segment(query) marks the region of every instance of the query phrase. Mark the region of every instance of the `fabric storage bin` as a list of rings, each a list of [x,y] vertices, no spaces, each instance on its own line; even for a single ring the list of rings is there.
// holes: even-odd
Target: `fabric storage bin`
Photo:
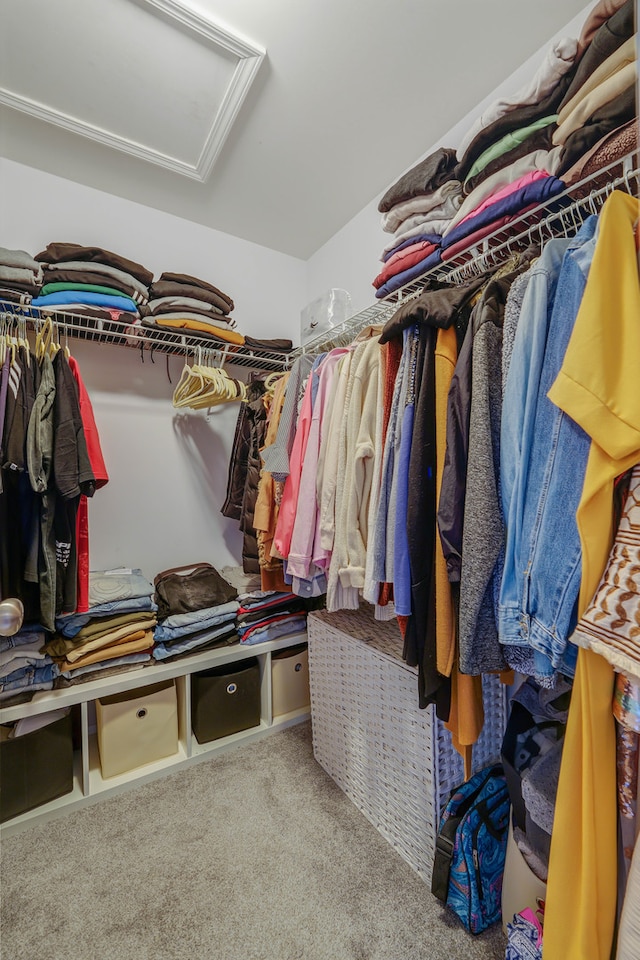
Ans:
[[[310,701],[308,655],[308,647],[306,643],[298,646],[273,653],[271,657],[272,681],[272,712],[274,717],[289,713],[309,705]]]
[[[372,607],[363,604],[360,611],[314,612],[308,616],[309,662],[314,757],[378,830],[423,879],[430,884],[440,813],[451,791],[465,780],[462,759],[453,747],[450,735],[431,707],[419,710],[417,671],[402,660],[403,643],[396,623],[375,621]],[[506,694],[497,677],[488,675],[483,682],[485,717],[483,732],[473,752],[473,772],[499,761],[506,716]]]
[[[0,822],[4,822],[70,792],[73,788],[73,759],[72,718],[70,712],[52,723],[13,739],[1,739],[0,744]]]
[[[170,680],[96,700],[97,734],[102,776],[106,778],[120,774],[176,753],[178,749],[178,722],[176,689],[174,681]]]
[[[258,659],[254,657],[239,663],[230,664],[191,674],[192,728],[199,743],[206,743],[259,725],[261,713],[260,682],[260,671]]]

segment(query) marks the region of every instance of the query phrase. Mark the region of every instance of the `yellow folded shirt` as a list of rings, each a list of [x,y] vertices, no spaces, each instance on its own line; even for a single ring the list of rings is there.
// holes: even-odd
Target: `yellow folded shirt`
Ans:
[[[91,664],[101,662],[150,649],[153,645],[153,631],[141,631],[109,647],[91,653],[74,662],[62,661],[59,665],[61,672],[67,672]]]
[[[168,319],[161,317],[153,317],[156,324],[163,327],[188,330],[212,334],[222,340],[233,344],[242,345],[246,342],[243,335],[231,329],[213,324],[208,322],[204,319],[200,321],[193,318],[175,317]]]

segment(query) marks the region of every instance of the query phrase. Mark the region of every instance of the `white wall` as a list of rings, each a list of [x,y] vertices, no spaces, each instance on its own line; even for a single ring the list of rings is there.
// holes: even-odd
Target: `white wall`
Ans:
[[[380,270],[379,255],[389,237],[382,232],[377,205],[387,187],[307,261],[307,301],[313,300],[331,287],[341,287],[350,293],[353,314],[363,310],[375,301],[375,292],[371,282]],[[416,163],[441,146],[457,148],[464,134],[487,106],[499,97],[515,93],[530,80],[542,61],[550,44],[561,37],[578,37],[589,10],[594,6],[591,2],[561,30],[551,37],[548,42],[466,116],[452,127],[446,135],[426,149],[422,156],[416,159]],[[375,150],[375,136],[370,146]],[[401,136],[400,132],[387,134]]]
[[[149,578],[165,567],[207,560],[219,567],[240,562],[242,540],[235,521],[225,520],[219,512],[225,497],[227,471],[239,405],[231,404],[215,409],[209,419],[202,412],[174,410],[170,401],[184,361],[177,357],[169,358],[170,384],[165,355],[144,353],[144,364],[137,349],[69,341],[92,399],[110,480],[90,503],[91,566],[94,570],[118,565],[139,566]],[[256,336],[298,338],[299,310],[306,297],[304,262],[176,217],[3,159],[0,163],[2,244],[35,253],[55,239],[105,247],[142,263],[156,275],[165,270],[194,274],[215,284],[233,297],[238,330]]]

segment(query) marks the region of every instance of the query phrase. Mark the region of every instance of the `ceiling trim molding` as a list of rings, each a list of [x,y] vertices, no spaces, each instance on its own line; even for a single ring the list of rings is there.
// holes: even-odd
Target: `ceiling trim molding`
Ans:
[[[201,150],[197,162],[193,164],[122,136],[0,86],[0,103],[66,130],[195,180],[205,182],[208,178],[257,72],[266,54],[265,49],[228,28],[201,15],[180,0],[130,0],[136,4],[150,7],[156,14],[175,26],[179,24],[203,38],[213,48],[222,48],[235,56],[238,61]]]

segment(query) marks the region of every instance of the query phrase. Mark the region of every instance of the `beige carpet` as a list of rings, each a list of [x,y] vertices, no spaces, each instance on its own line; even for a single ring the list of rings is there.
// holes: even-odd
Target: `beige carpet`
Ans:
[[[499,925],[475,939],[444,911],[422,882],[314,761],[308,722],[263,740],[8,839],[2,843],[2,900],[1,955],[4,960],[459,960],[504,957],[505,942]]]

